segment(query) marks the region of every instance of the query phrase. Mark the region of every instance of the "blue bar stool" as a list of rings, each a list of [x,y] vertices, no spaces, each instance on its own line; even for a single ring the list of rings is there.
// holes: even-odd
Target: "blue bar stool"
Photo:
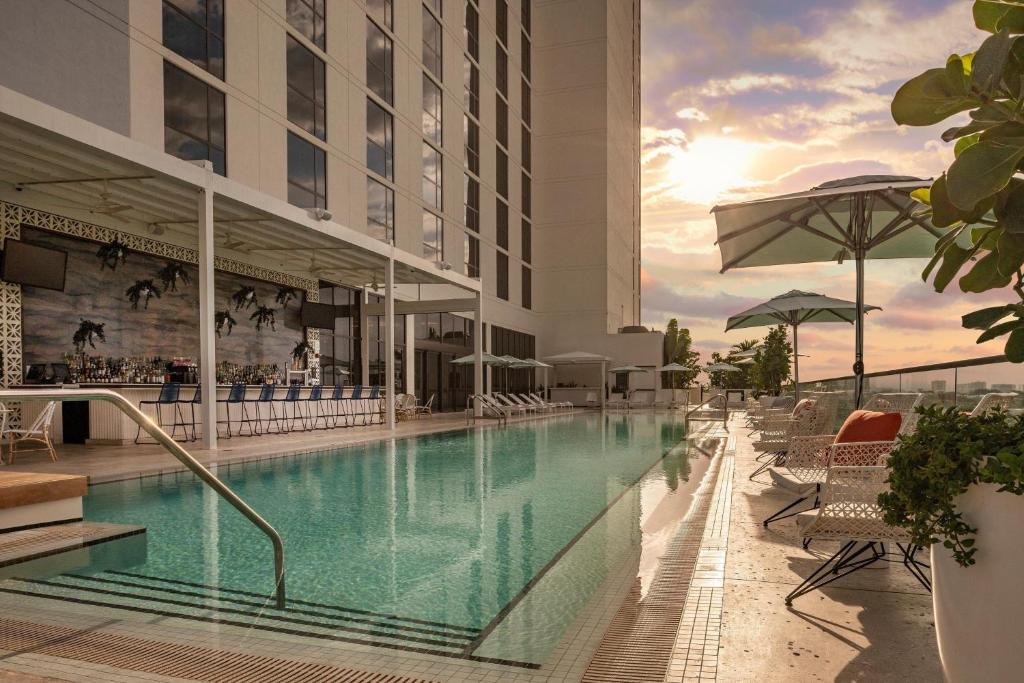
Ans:
[[[227,424],[227,430],[226,437],[230,439],[232,435],[231,416],[231,405],[240,405],[238,433],[241,437],[241,432],[242,424],[248,424],[250,431],[250,436],[254,433],[252,425],[253,420],[249,418],[246,408],[245,396],[247,387],[244,383],[233,383],[226,399],[217,399],[217,404],[224,404],[225,408],[226,420],[218,421],[218,424]]]
[[[333,410],[329,415],[332,419],[332,427],[338,427],[338,418],[347,415],[343,411],[344,395],[344,387],[341,383],[333,386],[333,392],[326,400],[333,404]]]
[[[284,431],[280,417],[276,414],[275,403],[280,400],[275,398],[276,385],[270,384],[263,384],[261,388],[259,396],[255,401],[251,401],[255,406],[257,429],[257,434],[264,434],[263,424],[264,416],[260,406],[265,406],[266,414],[266,418],[268,425],[265,433],[270,433],[270,426],[276,424],[279,433]]]
[[[152,405],[156,407],[156,422],[161,428],[165,427],[163,420],[163,406],[172,406],[172,425],[171,439],[175,437],[177,427],[185,425],[180,406],[180,382],[162,383],[158,398],[154,400],[143,400],[139,402],[139,409],[143,411],[143,406]],[[141,425],[137,429],[137,433],[134,441],[136,444],[140,443]],[[185,438],[189,437],[185,431]]]
[[[381,394],[381,387],[378,385],[373,385],[367,398],[366,411],[364,414],[364,424],[367,424],[367,416],[369,416],[369,422],[373,423],[373,415],[378,415],[381,424],[384,420],[383,416],[384,404]]]
[[[354,387],[351,395],[346,399],[347,403],[348,411],[347,417],[352,419],[346,420],[346,426],[354,426],[354,420],[356,415],[364,415],[362,409],[365,399],[363,395],[363,385],[359,384]]]
[[[196,427],[197,423],[195,414],[196,406],[200,406],[202,402],[202,393],[201,384],[197,384],[193,396],[190,400],[179,400],[178,403],[188,405],[190,410],[191,421],[182,425],[186,430],[187,436],[187,428],[191,426],[192,434],[190,441],[197,441],[197,432]]]
[[[316,425],[318,420],[323,420],[323,425],[320,429],[327,429],[329,426],[327,422],[328,415],[323,409],[322,403],[325,399],[323,397],[323,387],[320,385],[311,385],[309,394],[305,399],[301,399],[301,403],[305,406],[305,417],[308,422],[309,429],[318,429]],[[314,418],[313,411],[313,406],[315,404],[316,414]]]
[[[301,385],[293,384],[287,387],[286,396],[282,399],[276,401],[282,404],[282,418],[286,427],[285,431],[289,432],[294,429],[295,420],[299,419],[304,431],[306,428],[306,422],[300,406],[300,397]]]

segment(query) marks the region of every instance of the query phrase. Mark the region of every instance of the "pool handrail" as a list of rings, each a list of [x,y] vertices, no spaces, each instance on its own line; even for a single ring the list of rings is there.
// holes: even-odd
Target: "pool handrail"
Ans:
[[[274,550],[276,607],[285,608],[285,569],[283,541],[277,530],[264,519],[241,498],[174,440],[149,417],[119,393],[106,389],[0,389],[0,402],[49,401],[106,401],[118,408],[151,436],[170,453],[264,533],[271,541]]]

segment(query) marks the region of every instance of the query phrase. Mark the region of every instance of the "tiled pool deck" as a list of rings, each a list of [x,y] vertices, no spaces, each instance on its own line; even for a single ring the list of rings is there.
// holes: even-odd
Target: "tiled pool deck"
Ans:
[[[786,608],[782,598],[832,550],[825,544],[803,551],[793,525],[782,522],[765,531],[759,521],[783,504],[785,496],[760,483],[747,481],[755,453],[738,414],[725,431],[720,424],[702,434],[714,457],[689,518],[681,525],[650,588],[640,598],[634,561],[608,580],[539,671],[450,659],[196,622],[192,623],[11,595],[0,595],[0,609],[8,622],[0,625],[0,681],[15,680],[22,674],[72,681],[269,680],[433,681],[509,681],[537,683],[560,681],[816,681],[820,680],[941,681],[929,598],[900,567],[859,572]],[[287,443],[295,453],[318,449],[320,440],[336,443],[338,434],[292,436],[265,447],[268,455]],[[399,436],[462,427],[461,419],[440,418],[400,424]],[[104,479],[117,478],[112,463],[97,456],[84,455],[79,462]],[[216,460],[258,457],[264,446],[258,438],[236,452],[220,451]],[[387,436],[374,428],[342,435],[354,443]],[[174,466],[153,453],[141,464],[148,467]],[[209,674],[196,673],[195,661],[209,661]],[[125,651],[151,664],[139,667]],[[58,465],[67,465],[75,455],[71,452]],[[15,621],[37,625],[19,628]]]

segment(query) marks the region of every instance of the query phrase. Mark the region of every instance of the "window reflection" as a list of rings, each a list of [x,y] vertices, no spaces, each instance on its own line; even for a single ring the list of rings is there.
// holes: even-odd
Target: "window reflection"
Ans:
[[[164,116],[165,150],[168,154],[187,160],[210,160],[216,173],[226,175],[225,99],[223,93],[168,62],[164,62]]]

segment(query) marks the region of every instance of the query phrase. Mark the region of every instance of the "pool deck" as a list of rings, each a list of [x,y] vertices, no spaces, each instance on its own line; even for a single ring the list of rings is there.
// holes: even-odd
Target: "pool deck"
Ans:
[[[711,424],[701,438],[719,446],[692,511],[665,554],[655,584],[641,596],[632,563],[608,581],[543,666],[535,670],[246,631],[241,629],[127,617],[122,614],[0,594],[0,611],[31,626],[0,622],[0,682],[5,670],[58,680],[91,681],[182,680],[196,677],[186,665],[231,654],[224,666],[242,671],[281,672],[264,680],[301,680],[302,667],[315,667],[325,680],[553,683],[557,681],[870,681],[942,681],[932,619],[931,599],[900,565],[865,570],[799,600],[787,609],[783,597],[834,550],[834,544],[817,543],[805,552],[791,520],[784,520],[765,530],[759,521],[789,501],[788,496],[764,483],[748,481],[756,455],[740,414],[735,414],[727,428]],[[232,440],[215,456],[194,451],[205,463],[278,452],[284,447],[300,452],[336,445],[340,437],[349,444],[389,437],[385,429],[369,428],[328,433]],[[77,472],[104,478],[117,477],[108,455],[69,452],[54,467],[74,462]],[[464,420],[442,417],[400,424],[397,435],[404,436],[464,427]],[[134,473],[175,464],[146,449],[132,456]],[[148,662],[145,667],[115,654],[129,648]],[[18,465],[41,472],[45,464],[28,460]]]

